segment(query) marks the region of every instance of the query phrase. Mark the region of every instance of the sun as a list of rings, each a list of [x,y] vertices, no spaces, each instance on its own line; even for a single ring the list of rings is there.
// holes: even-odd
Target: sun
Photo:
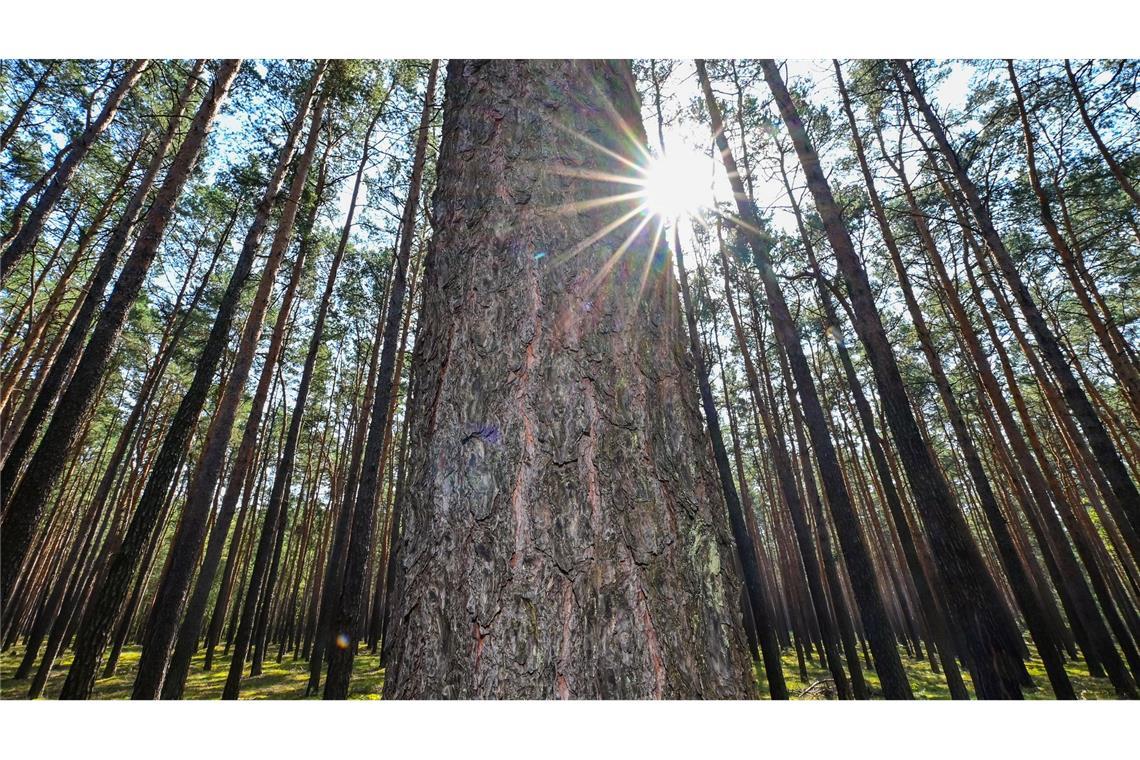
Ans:
[[[690,151],[674,151],[666,156],[654,158],[645,169],[642,182],[645,193],[645,205],[650,212],[665,219],[672,219],[695,212],[700,208],[708,204],[710,195],[711,165],[707,157]]]

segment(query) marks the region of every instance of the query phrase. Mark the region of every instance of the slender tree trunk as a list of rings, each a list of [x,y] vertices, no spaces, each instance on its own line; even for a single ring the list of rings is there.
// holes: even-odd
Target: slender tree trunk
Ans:
[[[407,277],[412,247],[416,235],[417,215],[435,95],[439,60],[433,60],[430,67],[417,135],[411,175],[401,221],[402,232],[395,261],[393,282],[388,302],[377,379],[376,393],[364,451],[346,558],[343,583],[332,620],[333,630],[348,638],[349,646],[337,646],[329,650],[328,667],[323,699],[347,699],[356,645],[361,635],[362,605],[365,582],[365,561],[371,550],[376,497],[382,453],[388,428],[396,365],[397,347],[407,288]]]
[[[772,623],[768,618],[768,602],[765,597],[756,550],[750,537],[731,469],[698,333],[695,314],[676,221],[674,219],[673,231],[674,253],[681,297],[702,406],[716,466],[729,517],[729,522],[748,597],[743,614],[746,620],[751,616],[761,643],[761,649],[771,699],[787,699],[788,695],[780,660],[780,652]],[[658,83],[654,74],[654,81],[659,137],[664,152],[663,126]],[[840,670],[841,683],[846,686]]]
[[[43,377],[30,408],[20,419],[20,431],[10,447],[5,447],[3,475],[0,479],[0,502],[10,503],[21,472],[32,453],[41,426],[48,417],[60,391],[66,387],[72,370],[85,354],[84,348],[90,326],[102,301],[103,295],[114,273],[120,255],[128,243],[129,237],[178,131],[181,115],[197,83],[197,78],[205,61],[197,61],[180,94],[162,137],[152,156],[144,174],[99,256],[86,294],[80,297],[81,305],[70,327],[61,328],[66,334],[66,339],[48,368],[40,370]],[[167,199],[172,206],[190,172],[188,168]],[[151,216],[161,210],[157,208],[147,214],[148,221],[169,220],[170,210],[162,217]],[[186,156],[180,151],[191,167],[196,155]],[[169,169],[163,188],[169,186],[171,175]]]
[[[1064,60],[1066,74],[1083,122],[1113,176],[1122,189],[1131,199],[1137,208],[1140,209],[1140,192],[1127,176],[1122,166],[1112,155],[1100,134],[1088,111],[1087,105],[1078,81],[1068,58]]]
[[[5,149],[22,123],[27,113],[49,77],[58,65],[58,61],[52,60],[47,62],[41,75],[37,78],[29,95],[23,100],[0,136],[0,152]]]
[[[139,237],[97,322],[67,389],[63,392],[43,439],[10,501],[4,516],[0,566],[3,574],[1,596],[6,598],[25,554],[30,536],[65,461],[66,453],[75,439],[80,422],[92,405],[95,391],[108,365],[130,307],[134,303],[163,236],[175,202],[198,158],[213,120],[240,65],[240,60],[226,60],[221,64],[156,197],[144,219]],[[14,457],[10,456],[6,465],[11,465]]]
[[[17,233],[3,250],[0,260],[0,278],[6,278],[15,264],[32,251],[40,236],[46,219],[67,188],[83,160],[97,139],[113,120],[123,100],[148,66],[149,61],[145,59],[133,60],[105,101],[98,115],[68,147],[66,156]]]
[[[1057,379],[1067,403],[1077,420],[1096,459],[1124,513],[1134,529],[1140,532],[1140,495],[1112,440],[1066,360],[1054,332],[1049,328],[995,227],[988,209],[949,140],[941,123],[918,86],[913,72],[904,60],[895,60],[893,64],[922,114],[933,137],[957,181],[977,222],[983,239],[1014,296],[1047,364]]]
[[[856,599],[875,653],[876,665],[885,696],[891,699],[908,699],[912,696],[882,599],[876,586],[874,568],[864,540],[859,531],[857,518],[838,460],[807,360],[794,323],[767,253],[769,247],[761,236],[759,219],[753,205],[746,195],[723,129],[723,122],[703,62],[698,59],[697,66],[714,137],[731,184],[740,217],[738,228],[751,249],[764,285],[770,314],[778,341],[785,351],[798,390],[830,509],[833,514],[842,550],[852,575]]]
[[[157,699],[160,695],[185,603],[206,535],[214,485],[219,480],[237,411],[254,358],[279,267],[291,239],[294,224],[320,133],[325,102],[321,95],[313,109],[307,142],[294,171],[268,257],[235,354],[234,365],[226,381],[217,412],[205,437],[202,451],[188,484],[188,499],[182,511],[182,526],[170,550],[169,571],[163,576],[148,624],[132,699]],[[284,331],[303,269],[307,246],[300,246],[298,251],[264,361],[266,367],[274,366],[282,349]],[[311,79],[306,105],[320,85],[327,63],[321,61]],[[263,403],[268,390],[260,396]]]

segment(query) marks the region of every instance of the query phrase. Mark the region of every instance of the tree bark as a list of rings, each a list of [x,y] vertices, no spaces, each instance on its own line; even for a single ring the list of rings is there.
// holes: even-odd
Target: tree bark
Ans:
[[[665,247],[632,219],[640,213],[636,199],[589,205],[629,186],[585,178],[600,172],[636,177],[636,160],[645,142],[630,65],[623,61],[450,61],[435,206],[436,230],[426,261],[423,325],[414,355],[408,495],[385,693],[387,697],[744,698],[754,693],[738,603],[741,587],[731,555],[724,504],[691,390],[695,384]],[[563,215],[549,210],[569,198],[586,202]]]

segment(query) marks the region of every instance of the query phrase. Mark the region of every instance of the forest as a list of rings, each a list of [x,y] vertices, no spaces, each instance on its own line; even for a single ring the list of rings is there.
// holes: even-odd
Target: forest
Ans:
[[[1056,700],[1137,699],[1140,689],[1140,59],[486,59],[25,59],[0,60],[0,695],[5,699],[487,699]]]

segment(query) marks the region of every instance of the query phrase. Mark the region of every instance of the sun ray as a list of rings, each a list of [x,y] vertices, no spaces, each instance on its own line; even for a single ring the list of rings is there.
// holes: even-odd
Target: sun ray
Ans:
[[[591,293],[599,287],[608,274],[629,248],[640,233],[654,217],[646,214],[635,229],[628,234],[622,243],[607,260],[590,281],[586,289],[587,293]]]
[[[605,182],[611,182],[641,186],[646,185],[646,179],[642,177],[633,177],[590,169],[583,169],[555,164],[549,166],[545,166],[544,170],[554,175],[597,180]]]
[[[665,227],[665,221],[662,217],[658,216],[652,243],[649,248],[639,279],[635,302],[640,302],[642,295],[655,259],[658,246],[661,242]]]
[[[641,204],[634,208],[604,226],[596,232],[577,244],[570,250],[558,255],[554,259],[557,263],[561,263],[572,258],[595,242],[619,227],[638,214],[646,210],[645,204]]]
[[[646,190],[639,190],[625,193],[585,200],[573,201],[553,206],[539,207],[538,212],[556,215],[565,215],[583,212],[593,209],[637,199],[646,198]]]
[[[635,162],[615,151],[563,124],[546,114],[540,114],[544,119],[554,127],[602,152],[608,156],[619,161],[635,171],[643,173],[645,168]]]

